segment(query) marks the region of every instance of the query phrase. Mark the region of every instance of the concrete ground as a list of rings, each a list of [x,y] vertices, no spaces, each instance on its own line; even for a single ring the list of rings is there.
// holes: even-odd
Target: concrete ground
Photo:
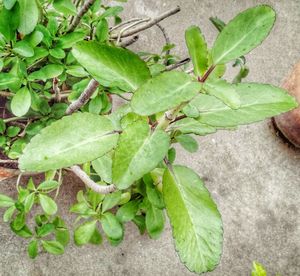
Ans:
[[[250,275],[251,263],[255,260],[264,264],[270,275],[295,276],[300,275],[300,199],[299,195],[300,181],[300,152],[289,147],[276,136],[269,120],[255,125],[240,127],[236,132],[222,131],[210,136],[199,138],[200,148],[198,153],[191,155],[179,149],[177,163],[188,165],[194,169],[205,179],[207,187],[218,204],[224,223],[224,250],[220,265],[214,272],[206,274],[213,276],[239,276]],[[102,247],[88,246],[78,248],[71,244],[67,249],[65,255],[59,257],[43,255],[31,262],[26,255],[26,242],[12,235],[7,225],[0,222],[0,275],[133,275],[167,275],[174,276],[192,275],[180,262],[173,248],[170,225],[158,241],[151,240],[146,236],[140,236],[134,226],[130,224],[126,227],[126,236],[124,241],[117,249],[105,243]],[[153,16],[177,5],[181,6],[182,12],[162,23],[169,35],[177,46],[176,51],[184,57],[187,51],[184,45],[184,30],[191,24],[199,24],[210,45],[217,33],[207,18],[216,15],[227,21],[240,11],[257,4],[266,3],[272,5],[277,12],[277,22],[271,34],[263,44],[247,56],[250,69],[249,81],[266,82],[279,85],[300,56],[300,37],[299,33],[300,15],[300,0],[275,1],[229,0],[224,1],[210,0],[166,0],[162,1],[150,0],[128,0],[126,7],[126,16]],[[83,185],[71,175],[66,180],[59,202],[61,213],[65,218],[69,217],[67,210],[74,200],[76,192]],[[134,46],[135,50],[157,50],[163,43],[161,33],[156,29],[142,33],[139,43]],[[14,194],[14,180],[0,183],[0,192]],[[74,222],[73,217],[68,220],[69,227]]]

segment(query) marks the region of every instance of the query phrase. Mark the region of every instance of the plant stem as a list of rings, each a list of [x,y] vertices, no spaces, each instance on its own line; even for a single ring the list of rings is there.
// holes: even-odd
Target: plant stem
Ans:
[[[171,44],[171,41],[164,27],[159,23],[156,24],[156,25],[161,31],[165,39],[165,41],[167,45]],[[169,56],[171,51],[169,48],[166,52],[165,56],[166,56],[164,61],[164,65],[167,65],[168,60],[168,56]]]
[[[72,166],[71,169],[75,175],[79,177],[86,185],[94,191],[100,194],[108,194],[113,192],[117,189],[115,185],[113,184],[105,186],[102,186],[96,183],[92,180],[90,178],[79,166],[75,165],[76,166]]]
[[[53,78],[53,88],[55,99],[56,102],[60,102],[61,100],[60,88],[59,88],[58,84],[59,82],[57,78]]]
[[[177,7],[166,12],[152,19],[148,22],[147,23],[132,29],[133,30],[127,30],[127,31],[123,33],[121,37],[127,37],[133,35],[149,28],[150,28],[166,18],[171,16],[179,12],[180,11],[180,7],[178,5]],[[114,33],[116,34],[112,34],[111,37],[113,39],[117,39],[118,37],[118,33]]]
[[[178,68],[179,67],[180,67],[190,62],[190,58],[186,58],[174,64],[170,65],[166,67],[166,71],[170,71]]]
[[[188,102],[184,102],[177,107],[169,111],[165,112],[164,116],[158,121],[158,126],[157,124],[156,129],[160,129],[164,130],[168,127],[171,122],[173,122],[176,117],[176,116],[184,106],[186,106]]]
[[[69,29],[68,29],[67,33],[73,32],[79,24],[80,22],[80,20],[83,16],[89,9],[95,1],[96,0],[86,0],[82,7],[79,11],[78,13],[70,25]]]
[[[135,36],[134,36],[131,38],[120,43],[119,46],[125,48],[131,45],[136,42],[139,38],[139,36],[137,35]]]
[[[215,65],[212,65],[206,72],[202,78],[198,80],[200,81],[198,82],[200,82],[204,83],[207,79],[211,73],[212,73],[215,68]]]
[[[96,90],[98,88],[99,84],[96,80],[92,79],[89,83],[87,87],[76,101],[75,101],[70,105],[69,106],[66,111],[66,114],[69,115],[75,112],[76,111],[87,102]]]

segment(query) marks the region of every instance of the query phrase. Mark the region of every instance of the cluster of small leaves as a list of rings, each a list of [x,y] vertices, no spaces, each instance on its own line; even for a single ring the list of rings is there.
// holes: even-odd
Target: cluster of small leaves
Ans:
[[[117,190],[110,194],[97,193],[91,189],[78,192],[77,203],[70,210],[78,215],[74,237],[77,246],[88,243],[100,244],[104,233],[112,245],[118,245],[124,236],[125,223],[131,221],[137,225],[141,233],[147,232],[151,238],[158,238],[165,226],[164,208],[170,220],[176,249],[183,263],[192,271],[199,273],[214,270],[221,256],[223,236],[222,221],[216,205],[198,174],[189,168],[175,164],[176,151],[173,145],[178,143],[189,152],[198,151],[198,144],[192,135],[205,135],[213,133],[220,129],[233,129],[240,125],[253,123],[290,110],[297,106],[297,102],[282,89],[266,84],[241,82],[247,74],[244,55],[259,45],[267,36],[275,22],[275,11],[267,5],[253,7],[239,14],[226,25],[220,20],[212,20],[220,32],[213,46],[209,48],[199,27],[194,25],[186,30],[186,42],[193,68],[170,71],[169,66],[177,62],[178,58],[170,54],[173,45],[168,43],[159,55],[146,53],[136,54],[117,45],[113,37],[120,38],[121,33],[111,32],[109,17],[113,17],[116,24],[120,23],[120,7],[106,7],[95,1],[81,19],[79,24],[69,31],[69,24],[76,22],[76,7],[70,0],[32,1],[19,0],[15,1],[3,1],[2,18],[8,18],[10,13],[20,13],[20,21],[11,23],[8,34],[0,28],[3,38],[3,68],[0,74],[0,86],[7,93],[13,93],[12,99],[8,98],[8,108],[20,121],[20,116],[25,117],[27,124],[22,132],[25,146],[15,156],[18,160],[20,170],[30,172],[53,172],[70,167],[75,173],[73,165],[81,165],[85,176],[99,188],[109,186]],[[61,253],[64,244],[59,238],[49,241],[40,238],[40,232],[53,233],[62,227],[67,234],[61,219],[53,218],[57,210],[55,202],[47,195],[52,189],[38,188],[18,189],[24,195],[16,202],[4,196],[7,207],[18,210],[16,217],[12,217],[13,230],[18,231],[25,227],[25,211],[34,203],[39,203],[46,214],[37,223],[37,229],[47,225],[46,230],[38,230],[30,245],[30,255],[34,257],[39,239],[45,250],[51,253]],[[69,116],[64,116],[69,102],[73,102],[80,96],[91,81],[100,84],[88,102],[81,105],[79,111]],[[226,70],[226,64],[233,61],[240,69],[238,76],[231,82],[222,78]],[[111,94],[120,96],[128,101],[112,113]],[[60,101],[58,94],[69,90],[66,100]],[[11,133],[11,129],[3,124],[2,133]],[[9,156],[12,142],[10,139],[6,151]],[[33,135],[27,134],[27,129],[35,129]],[[41,11],[42,20],[36,15],[36,10]],[[10,117],[3,123],[12,121]]]
[[[57,255],[64,253],[64,247],[69,243],[69,232],[62,218],[56,215],[57,211],[57,206],[54,200],[48,194],[59,188],[60,184],[54,180],[45,180],[36,187],[31,177],[26,188],[18,187],[18,198],[15,200],[5,195],[0,194],[0,207],[7,208],[3,215],[3,221],[9,223],[12,231],[18,236],[23,238],[30,239],[28,246],[28,254],[31,258],[35,258],[38,254],[41,247],[45,251],[52,254]],[[32,210],[35,206],[40,205],[42,213],[35,214],[33,223],[30,219],[34,216],[30,216]]]
[[[146,175],[138,181],[129,189],[121,191],[120,190],[106,195],[102,195],[91,190],[83,191],[79,191],[77,195],[77,203],[71,207],[70,211],[78,215],[76,222],[77,225],[74,232],[74,240],[77,245],[81,245],[89,243],[94,244],[101,244],[102,240],[102,235],[100,229],[101,226],[102,231],[113,246],[117,245],[122,241],[124,234],[124,224],[131,221],[137,226],[142,235],[146,230],[151,238],[158,239],[164,228],[165,218],[163,210],[165,208],[162,196],[161,191],[154,183],[150,175]],[[97,172],[102,171],[101,164],[104,160],[98,160],[93,163],[93,167]],[[94,174],[92,169],[91,176],[96,181],[99,176]],[[161,174],[160,170],[157,171],[152,173]],[[100,181],[101,186],[106,184]]]

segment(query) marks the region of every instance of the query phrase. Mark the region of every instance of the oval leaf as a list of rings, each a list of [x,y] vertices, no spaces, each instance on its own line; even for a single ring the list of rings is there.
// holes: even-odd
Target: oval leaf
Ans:
[[[266,118],[271,117],[290,110],[298,106],[294,98],[290,96],[282,89],[270,85],[251,83],[241,83],[235,85],[236,92],[240,98],[240,107],[234,110],[216,98],[212,96],[200,94],[193,100],[192,100],[188,106],[184,108],[184,112],[188,115],[191,110],[197,110],[198,114],[198,122],[218,127],[233,127],[244,124],[248,124],[262,120]]]
[[[54,215],[57,211],[57,206],[54,200],[48,196],[47,196],[43,194],[39,194],[39,198],[41,206],[45,213],[49,215]]]
[[[229,22],[219,34],[214,44],[212,51],[212,56],[214,64],[219,64],[228,62],[241,56],[249,52],[260,44],[268,35],[274,24],[276,15],[274,10],[270,7],[266,5],[261,5],[246,10],[239,14]]]
[[[36,0],[18,0],[20,7],[20,21],[18,29],[19,32],[25,35],[31,33],[34,29],[38,22],[39,16],[39,12],[38,5]]]
[[[83,67],[101,84],[108,87],[117,87],[125,91],[134,91],[146,81],[150,78],[150,73],[144,61],[143,61],[135,54],[126,49],[114,47],[94,42],[88,42],[84,41],[76,44],[73,48],[72,52],[74,56]]]
[[[60,255],[64,253],[64,248],[62,244],[57,241],[53,241],[43,240],[41,241],[44,249],[49,253],[55,255]]]
[[[110,121],[104,117],[87,113],[76,113],[70,116],[67,116],[45,128],[37,135],[34,137],[24,150],[24,154],[19,158],[19,166],[21,170],[28,171],[47,171],[71,166],[75,164],[81,164],[95,159],[110,151],[117,144],[118,134],[116,134]]]
[[[91,221],[86,222],[78,227],[75,231],[74,234],[74,238],[76,245],[82,245],[88,243],[91,239],[96,229],[96,225],[97,221],[95,220]]]
[[[121,135],[115,153],[113,163],[113,183],[120,189],[126,189],[135,181],[141,178],[145,174],[154,169],[157,165],[167,154],[169,146],[169,136],[163,131],[157,130],[151,134],[149,125],[144,121],[138,121],[133,123],[126,128]]]
[[[45,81],[48,79],[49,79],[57,77],[63,73],[64,68],[62,65],[58,64],[50,64],[45,66],[39,70],[32,73],[28,76],[28,80],[33,81],[39,79]]]
[[[31,96],[30,92],[27,87],[24,87],[19,90],[18,90],[16,94],[13,98],[11,104],[11,109],[14,115],[20,117],[26,114],[30,108],[31,104]]]
[[[1,194],[0,195],[0,208],[3,207],[10,207],[14,205],[15,203],[15,201],[11,198],[5,195]]]
[[[117,241],[123,238],[123,229],[121,224],[116,217],[112,213],[106,212],[101,218],[101,222],[104,233],[113,241]]]
[[[208,67],[208,51],[206,42],[204,37],[201,32],[200,28],[196,26],[190,26],[186,31],[185,36],[186,42],[192,62],[193,62],[194,70],[195,74],[199,77],[203,75],[206,71]]]
[[[200,90],[202,86],[199,82],[195,82],[188,74],[181,72],[174,71],[172,72],[166,72],[150,80],[140,87],[135,93],[132,99],[131,106],[134,112],[141,115],[150,115],[173,108],[179,105],[184,102],[192,99]]]
[[[166,170],[163,179],[163,194],[169,218],[172,226],[172,230],[175,241],[175,245],[182,262],[193,272],[200,273],[213,270],[218,263],[221,255],[222,247],[222,223],[220,214],[208,191],[197,174],[190,169],[182,166],[174,166],[172,170]]]

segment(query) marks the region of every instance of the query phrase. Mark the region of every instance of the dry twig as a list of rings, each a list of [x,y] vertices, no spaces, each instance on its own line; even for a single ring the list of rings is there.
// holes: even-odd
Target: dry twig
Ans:
[[[96,90],[98,88],[99,84],[96,80],[92,79],[89,83],[87,87],[83,92],[78,99],[71,104],[69,106],[66,111],[66,114],[69,115],[75,112],[76,111],[87,102]]]

